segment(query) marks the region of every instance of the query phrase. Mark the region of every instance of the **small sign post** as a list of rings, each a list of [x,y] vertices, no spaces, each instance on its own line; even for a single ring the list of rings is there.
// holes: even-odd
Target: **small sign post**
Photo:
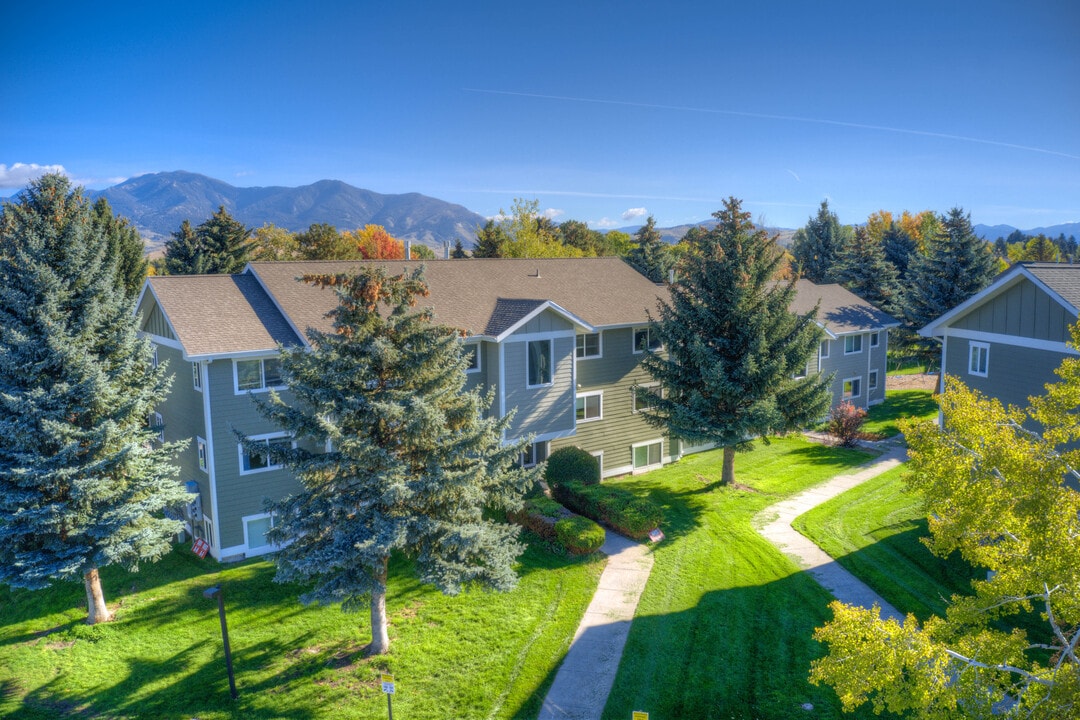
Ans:
[[[387,695],[388,709],[388,716],[389,720],[392,720],[392,696],[395,692],[395,687],[394,676],[391,674],[382,673],[381,676],[381,682],[382,692]]]
[[[192,552],[201,558],[205,558],[209,550],[209,545],[204,538],[196,538],[192,546]]]
[[[655,528],[649,532],[648,536],[651,542],[658,542],[664,539],[664,534],[659,528]],[[636,717],[634,720],[638,720]]]
[[[649,720],[649,713],[642,711],[632,711],[632,720]]]

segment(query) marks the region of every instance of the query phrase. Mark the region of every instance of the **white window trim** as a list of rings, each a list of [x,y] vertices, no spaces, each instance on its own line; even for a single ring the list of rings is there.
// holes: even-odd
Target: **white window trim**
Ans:
[[[878,347],[880,343],[880,331],[878,331],[870,334],[870,341],[869,345],[871,348]]]
[[[574,356],[576,360],[581,360],[598,359],[603,357],[603,334],[601,330],[594,333],[580,333],[575,335],[575,345]],[[597,335],[597,340],[598,350],[596,354],[590,355],[583,355],[579,356],[577,353],[577,338],[586,336],[589,335]]]
[[[989,363],[989,356],[990,346],[988,343],[973,341],[969,341],[968,356],[968,374],[979,377],[988,377]],[[973,368],[972,357],[974,349],[980,349],[985,351],[985,370],[981,372]]]
[[[604,477],[604,464],[603,460],[604,456],[604,450],[589,453],[594,457],[597,458],[598,464],[598,475],[602,480]]]
[[[249,393],[256,393],[267,392],[270,390],[282,390],[287,388],[287,385],[283,384],[272,386],[265,386],[265,375],[263,361],[270,360],[280,359],[278,355],[261,357],[233,359],[233,369],[234,391],[234,395],[245,395]],[[238,362],[248,362],[257,360],[260,364],[260,387],[248,389],[239,389]]]
[[[878,389],[878,385],[879,371],[875,369],[868,372],[868,392]]]
[[[645,384],[639,384],[632,386],[631,390],[632,414],[637,414],[642,411],[637,408],[637,391],[640,389],[660,389],[660,383],[647,383]],[[663,391],[661,388],[658,394],[662,398],[663,396]]]
[[[578,424],[597,421],[603,419],[603,391],[589,391],[591,392],[578,393],[575,397],[575,417]],[[588,397],[596,396],[600,398],[599,405],[599,413],[596,417],[577,418],[576,401],[579,399],[589,398]],[[587,403],[585,407],[587,408]]]
[[[265,467],[253,469],[245,470],[243,464],[243,459],[245,452],[244,445],[238,442],[238,463],[239,475],[251,475],[279,469],[285,466],[281,463],[277,464],[269,464]],[[276,432],[258,435],[254,435],[247,438],[250,441],[268,440],[291,437],[288,432]],[[292,448],[296,446],[296,442],[292,442]]]
[[[827,338],[819,342],[819,359],[826,359],[830,357],[830,340]]]
[[[843,400],[850,400],[862,397],[861,388],[861,377],[855,376],[857,377],[844,378],[841,385],[842,397]],[[843,390],[844,384],[848,383],[851,382],[853,391],[851,395],[846,395]],[[860,392],[853,392],[857,389]]]
[[[526,389],[531,389],[551,387],[554,383],[555,376],[554,355],[555,344],[553,339],[548,338],[541,338],[528,341],[525,346],[525,383]],[[534,384],[529,384],[529,367],[531,354],[530,347],[533,342],[548,342],[548,353],[550,376],[550,381],[545,383]]]
[[[535,441],[525,446],[533,449],[532,453],[526,462],[524,449],[521,453],[520,461],[523,468],[532,468],[539,464],[539,462],[544,462],[550,454],[550,445],[549,441]],[[544,459],[539,461],[536,460],[538,446],[545,446]]]
[[[156,344],[152,344],[151,368],[157,369],[159,365],[159,358],[158,347]]]
[[[643,349],[637,349],[636,340],[637,333],[641,331],[645,331],[648,333],[646,346],[652,346],[652,330],[651,326],[637,326],[632,328],[631,336],[632,354],[642,354],[646,351]],[[653,351],[656,352],[663,350],[663,345],[658,343],[656,347]]]
[[[244,539],[244,545],[248,550],[253,551],[266,552],[278,549],[277,545],[269,542],[265,545],[253,547],[250,542],[248,528],[248,523],[251,521],[260,520],[269,518],[271,529],[276,525],[274,515],[270,513],[260,513],[252,515],[242,516],[241,520],[242,524]]]
[[[164,430],[164,420],[162,414],[156,411],[149,412],[148,423],[149,427],[158,427],[157,437],[160,442],[165,443]]]
[[[193,378],[193,385],[195,390],[202,393],[202,378],[201,363],[197,362],[192,362]]]
[[[197,463],[201,471],[209,474],[209,460],[206,440],[203,438],[198,436],[196,437],[197,457]]]
[[[856,335],[848,335],[844,337],[844,354],[845,356],[857,354],[861,354],[863,351],[862,334],[858,334]],[[858,349],[849,351],[847,348],[849,339],[852,340],[852,344],[854,344],[854,340],[858,339]]]
[[[475,348],[476,366],[475,368],[466,367],[466,374],[480,373],[482,369],[482,360],[481,345],[478,341],[474,343],[465,343],[465,348]]]
[[[658,438],[653,440],[631,444],[631,466],[633,469],[633,473],[641,472],[657,468],[663,466],[663,438]],[[642,466],[635,465],[635,460],[636,450],[641,447],[650,446],[660,444],[659,462],[654,464],[649,464]]]

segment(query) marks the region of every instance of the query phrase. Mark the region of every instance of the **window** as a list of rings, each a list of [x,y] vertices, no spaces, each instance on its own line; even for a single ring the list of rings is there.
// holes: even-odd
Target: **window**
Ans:
[[[527,342],[527,387],[545,386],[552,384],[552,375],[551,340],[536,340]]]
[[[798,380],[807,377],[808,372],[807,370],[807,366],[804,365],[799,369],[792,375],[792,379]]]
[[[267,532],[274,526],[273,515],[262,515],[244,518],[245,538],[248,550],[263,548],[273,544],[266,537]]]
[[[521,453],[520,460],[522,467],[532,467],[546,460],[548,456],[548,442],[540,442],[536,443],[531,443],[525,446]]]
[[[479,353],[480,346],[476,343],[464,345],[463,352],[467,360],[466,373],[472,373],[480,371],[481,367],[480,352]]]
[[[632,446],[633,466],[635,470],[658,466],[662,463],[662,440],[658,440],[647,443],[638,444]]]
[[[157,432],[157,438],[159,442],[164,442],[164,423],[162,415],[158,412],[150,412],[148,418],[148,427]]]
[[[829,357],[829,340],[827,339],[821,341],[819,351],[819,357],[822,359]]]
[[[281,371],[280,359],[275,358],[264,358],[266,359],[243,360],[234,361],[235,386],[237,394],[249,391],[259,391],[282,386],[283,382]]]
[[[602,392],[596,392],[577,395],[576,400],[576,418],[578,422],[585,422],[602,418]]]
[[[844,337],[844,351],[845,355],[858,353],[862,353],[862,335],[849,335]]]
[[[876,390],[878,386],[878,371],[874,370],[870,372],[868,378],[868,390]]]
[[[240,474],[244,474],[276,469],[282,467],[282,459],[278,451],[292,447],[291,437],[279,434],[271,436],[257,436],[250,439],[257,449],[249,451],[242,444],[238,445],[240,456]]]
[[[869,343],[871,348],[879,346],[879,338],[880,332],[875,332],[870,334],[870,341]]]
[[[201,365],[197,362],[192,362],[193,380],[193,385],[195,390],[201,392],[202,390]]]
[[[633,353],[640,354],[646,350],[655,351],[661,349],[661,344],[658,337],[653,332],[651,328],[635,328],[633,334]]]
[[[198,461],[199,469],[204,472],[208,472],[208,468],[207,445],[205,440],[200,437],[197,437],[197,443]]]
[[[632,390],[632,412],[636,413],[645,410],[655,407],[661,394],[660,388],[656,385],[650,385],[646,386],[635,386]]]
[[[576,358],[581,359],[601,357],[601,338],[600,333],[591,333],[587,334],[578,334],[576,337]]]
[[[860,397],[861,393],[861,378],[851,378],[843,380],[843,399],[851,399]]]
[[[206,541],[211,547],[214,545],[213,524],[210,518],[205,517],[205,513],[202,526],[203,530],[203,536]]]
[[[989,346],[987,343],[975,342],[970,342],[969,369],[969,374],[984,377],[988,377],[988,366]]]
[[[157,345],[152,345],[151,363],[151,367],[155,369],[159,366],[159,360],[158,349]]]

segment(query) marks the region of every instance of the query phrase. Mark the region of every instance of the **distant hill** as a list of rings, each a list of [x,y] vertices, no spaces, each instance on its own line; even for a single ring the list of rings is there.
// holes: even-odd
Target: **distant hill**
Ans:
[[[476,228],[486,223],[486,218],[461,206],[416,193],[386,195],[352,186],[340,181],[324,180],[302,187],[239,187],[196,173],[177,171],[143,175],[90,195],[106,197],[115,213],[131,220],[151,248],[163,244],[186,218],[195,226],[208,218],[221,206],[245,225],[258,227],[268,222],[291,231],[305,230],[313,223],[327,223],[342,230],[358,228],[370,223],[384,226],[393,236],[441,249],[446,241],[453,243],[460,236],[468,245],[475,240]]]
[[[1041,234],[1051,238],[1055,238],[1064,233],[1065,237],[1073,236],[1080,239],[1080,222],[1074,222],[1051,226],[1034,228],[1020,231],[1025,235],[1032,236]],[[1005,224],[989,226],[981,224],[977,224],[972,227],[976,235],[992,242],[999,237],[1006,238],[1018,228]]]
[[[657,228],[663,240],[671,244],[678,243],[692,227],[700,226],[709,229],[714,228],[718,221],[710,219],[699,222],[664,228]],[[784,247],[789,247],[795,230],[783,228],[765,227],[766,232],[771,236],[778,235],[778,243]],[[633,236],[643,225],[638,225],[619,228],[619,230]]]

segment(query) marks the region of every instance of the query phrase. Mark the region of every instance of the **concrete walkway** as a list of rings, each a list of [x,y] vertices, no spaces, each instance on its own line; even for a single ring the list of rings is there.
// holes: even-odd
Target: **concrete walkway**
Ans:
[[[790,525],[795,518],[822,503],[860,484],[897,466],[906,459],[906,450],[902,443],[895,443],[883,454],[853,473],[837,476],[827,482],[809,489],[787,500],[768,507],[756,516],[755,523],[761,534],[806,569],[816,581],[828,590],[841,602],[870,609],[875,602],[881,609],[882,617],[903,620],[903,615],[840,565],[811,541],[793,529]]]
[[[608,531],[601,551],[609,556],[608,563],[601,576],[597,590],[576,632],[575,636],[543,704],[538,720],[594,720],[600,717],[611,689],[638,602],[647,582],[653,563],[648,547]]]

